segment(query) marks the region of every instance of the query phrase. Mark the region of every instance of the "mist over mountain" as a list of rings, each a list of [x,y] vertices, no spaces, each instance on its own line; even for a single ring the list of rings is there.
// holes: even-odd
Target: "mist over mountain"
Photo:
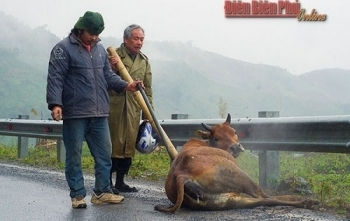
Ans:
[[[347,87],[350,83],[350,70],[334,69],[322,69],[296,76],[284,69],[274,66],[246,62],[230,58],[194,47],[191,42],[148,41],[147,36],[142,50],[150,59],[153,75],[154,100],[155,112],[158,119],[169,119],[172,114],[189,114],[189,118],[219,118],[219,99],[227,103],[227,110],[234,118],[247,117],[257,117],[259,111],[280,111],[280,116],[287,117],[292,116],[341,115],[350,113],[350,94]],[[21,114],[29,114],[31,119],[48,119],[50,115],[45,101],[47,68],[49,55],[52,48],[60,39],[45,29],[45,26],[32,29],[10,16],[0,11],[0,26],[2,30],[0,37],[0,74],[2,78],[0,82],[0,95],[1,99],[0,118],[15,118]],[[123,39],[104,37],[102,32],[100,41],[106,48],[110,46],[118,47]],[[252,51],[248,53],[260,53]]]

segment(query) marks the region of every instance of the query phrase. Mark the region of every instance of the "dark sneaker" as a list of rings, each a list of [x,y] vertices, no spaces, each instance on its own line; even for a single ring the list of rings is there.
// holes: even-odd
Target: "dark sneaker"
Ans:
[[[119,192],[138,192],[138,189],[134,188],[136,187],[131,187],[128,185],[124,183],[122,184],[117,184],[116,183],[115,188],[119,190]]]
[[[97,195],[94,192],[91,199],[91,203],[96,204],[117,204],[123,201],[124,199],[124,197],[119,195],[116,195],[111,192],[108,192]]]
[[[86,208],[87,206],[87,205],[83,196],[77,196],[73,198],[71,198],[72,203],[72,207],[75,208]]]

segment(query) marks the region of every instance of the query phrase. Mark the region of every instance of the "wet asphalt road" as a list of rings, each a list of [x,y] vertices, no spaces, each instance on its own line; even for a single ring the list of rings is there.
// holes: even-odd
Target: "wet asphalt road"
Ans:
[[[162,182],[157,183],[137,180],[127,180],[129,184],[133,185],[141,190],[137,193],[132,193],[122,194],[125,198],[123,203],[115,205],[91,205],[90,200],[94,181],[92,176],[85,176],[85,182],[88,192],[87,201],[88,207],[85,209],[72,209],[67,185],[62,171],[45,170],[36,168],[4,163],[0,163],[0,220],[9,221],[36,220],[35,221],[48,220],[53,221],[68,220],[125,220],[123,221],[132,220],[148,221],[185,220],[201,221],[212,220],[270,220],[317,221],[344,221],[349,219],[343,219],[324,212],[313,211],[304,209],[298,209],[291,207],[261,207],[253,209],[247,209],[223,211],[192,211],[182,208],[175,214],[166,214],[153,210],[154,206],[158,204],[166,205],[170,205],[168,200],[165,195]]]

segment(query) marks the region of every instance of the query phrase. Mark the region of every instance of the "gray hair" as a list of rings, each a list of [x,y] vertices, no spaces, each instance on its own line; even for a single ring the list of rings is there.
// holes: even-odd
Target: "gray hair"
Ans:
[[[129,39],[131,36],[131,32],[136,29],[138,29],[138,28],[142,30],[143,33],[145,33],[143,28],[141,26],[134,24],[130,25],[124,30],[124,32],[123,38],[125,38]]]

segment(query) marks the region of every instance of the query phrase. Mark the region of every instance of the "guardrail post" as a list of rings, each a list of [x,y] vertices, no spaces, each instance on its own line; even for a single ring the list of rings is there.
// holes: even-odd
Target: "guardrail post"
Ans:
[[[62,139],[58,139],[57,142],[57,161],[60,162],[64,162],[66,157],[66,152],[63,140]]]
[[[188,119],[188,114],[172,114],[171,117],[171,119]]]
[[[28,140],[28,137],[26,137],[18,136],[18,158],[24,158],[28,156],[28,142],[29,144]]]
[[[279,152],[277,151],[260,151],[259,154],[259,185],[263,188],[275,188],[279,179],[279,165],[280,167]],[[260,119],[261,118],[279,117],[279,112],[277,111],[262,111],[258,113]]]
[[[18,158],[24,158],[28,156],[29,141],[28,143],[29,138],[27,137],[18,136],[17,148],[18,152]],[[18,119],[29,119],[29,115],[20,115],[19,114]]]

